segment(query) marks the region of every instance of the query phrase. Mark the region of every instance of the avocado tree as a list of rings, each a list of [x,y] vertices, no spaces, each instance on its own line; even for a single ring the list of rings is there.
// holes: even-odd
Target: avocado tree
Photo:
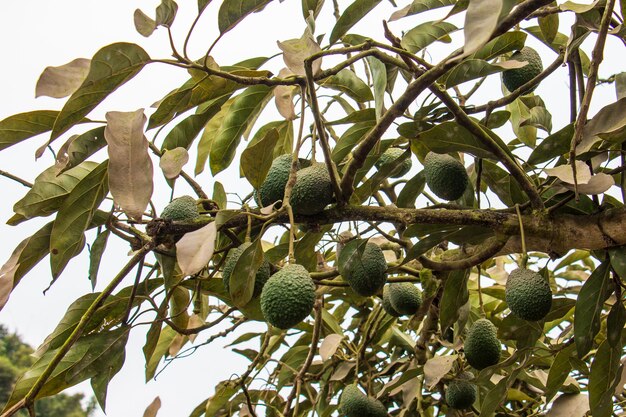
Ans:
[[[224,337],[250,364],[223,376],[209,397],[189,405],[190,416],[323,416],[548,415],[607,416],[626,411],[622,357],[626,316],[622,294],[626,277],[626,180],[626,92],[624,75],[598,76],[607,44],[613,37],[625,43],[622,4],[609,0],[585,4],[547,0],[415,0],[380,18],[381,38],[355,32],[358,21],[375,12],[380,0],[341,2],[302,0],[301,37],[278,40],[273,57],[259,57],[254,44],[247,45],[249,58],[240,62],[218,62],[211,51],[255,12],[270,21],[281,3],[268,0],[197,1],[197,17],[180,43],[172,34],[178,7],[174,0],[163,0],[154,12],[135,11],[135,28],[147,38],[156,30],[170,35],[171,57],[151,56],[138,44],[120,42],[105,46],[92,57],[45,69],[37,85],[37,94],[67,98],[60,110],[36,110],[0,120],[0,151],[11,152],[22,140],[41,140],[38,156],[53,150],[56,163],[41,170],[32,183],[6,172],[1,174],[31,188],[13,207],[12,226],[41,221],[42,228],[19,244],[0,271],[0,307],[36,264],[49,258],[52,283],[59,278],[72,258],[88,249],[90,261],[84,276],[107,285],[72,302],[62,320],[36,351],[37,361],[18,381],[1,415],[7,417],[25,408],[35,416],[37,401],[88,379],[103,410],[109,382],[123,366],[129,333],[143,332],[147,380],[177,357]],[[89,118],[102,101],[149,66],[174,66],[188,78],[150,108],[125,113],[107,108],[105,120]],[[202,56],[191,56],[188,45],[202,14],[214,13],[218,35],[207,40]],[[98,275],[99,265],[108,263],[107,246],[123,243],[132,252],[114,277]],[[562,105],[549,108],[534,88],[559,76],[569,82],[551,84]],[[590,111],[599,84],[615,84],[615,93],[603,91],[602,104]],[[171,203],[153,200],[153,190],[171,189]],[[568,119],[552,126],[552,113],[569,111]],[[480,94],[492,82],[502,85],[501,93]],[[254,331],[241,332],[242,324],[252,322]]]

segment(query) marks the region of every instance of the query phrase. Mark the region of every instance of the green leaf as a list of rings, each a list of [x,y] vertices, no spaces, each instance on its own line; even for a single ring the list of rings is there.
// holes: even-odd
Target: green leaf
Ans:
[[[543,16],[538,18],[539,26],[544,39],[549,43],[553,42],[558,32],[559,22],[559,15],[556,13]],[[553,2],[552,5],[556,6],[556,2]]]
[[[569,152],[571,140],[573,136],[574,130],[573,124],[569,124],[542,140],[536,147],[530,155],[527,162],[532,166],[545,162]]]
[[[131,43],[114,43],[99,50],[92,59],[89,73],[81,86],[71,95],[58,115],[52,130],[51,141],[58,137],[78,122],[99,104],[111,93],[135,76],[149,62],[150,58],[146,52],[139,46]]]
[[[398,196],[397,202],[397,206],[401,208],[415,208],[415,202],[418,196],[423,192],[425,185],[425,179],[423,171],[417,174],[406,183],[401,191]]]
[[[84,233],[90,224],[94,214],[108,192],[108,160],[99,165],[80,181],[72,190],[61,206],[53,225],[50,240],[51,265],[53,280],[58,277],[71,258],[80,252],[84,243]]]
[[[230,99],[223,104],[217,114],[208,121],[204,128],[204,131],[197,146],[197,156],[195,170],[195,174],[197,175],[203,172],[206,162],[209,157],[210,152],[215,139],[219,132],[224,120],[236,98],[237,97]]]
[[[233,28],[249,14],[262,10],[271,0],[224,0],[218,12],[218,27],[221,34],[225,33]]]
[[[453,325],[459,319],[459,310],[466,304],[469,299],[469,292],[467,287],[467,283],[469,276],[469,269],[450,272],[446,280],[440,304],[440,324],[443,331]]]
[[[447,43],[452,42],[449,34],[459,29],[454,25],[447,22],[427,22],[421,24],[410,30],[403,36],[401,43],[403,47],[412,53],[415,53],[423,49],[434,42],[439,41]]]
[[[574,335],[579,359],[586,355],[593,345],[594,338],[600,328],[600,315],[603,308],[608,286],[610,265],[609,261],[604,261],[595,270],[582,286],[577,299],[574,318]]]
[[[339,139],[336,145],[333,149],[331,158],[335,164],[341,163],[349,154],[352,150],[365,136],[375,124],[375,120],[363,122],[357,122],[348,128]]]
[[[123,335],[110,344],[105,354],[103,354],[96,368],[97,372],[91,379],[91,385],[97,400],[103,411],[106,411],[106,400],[108,385],[113,377],[121,370],[125,361],[125,349],[128,339],[129,329]]]
[[[445,82],[446,89],[448,89],[459,84],[475,79],[485,77],[492,74],[501,72],[509,68],[504,66],[505,63],[499,64],[491,64],[481,59],[467,59],[456,66],[444,77],[442,81]]]
[[[97,166],[97,163],[88,161],[57,176],[57,168],[54,166],[43,171],[35,180],[33,186],[26,194],[23,198],[16,202],[13,208],[15,212],[23,216],[28,219],[39,216],[47,216],[57,211],[75,186]]]
[[[387,71],[384,63],[376,58],[372,57],[368,57],[367,59],[372,76],[373,82],[376,117],[377,121],[381,117],[385,109],[384,104],[384,96],[386,91],[387,81]]]
[[[101,126],[69,139],[59,150],[57,154],[57,161],[56,166],[59,174],[77,166],[87,160],[87,158],[106,146],[106,141],[104,138],[104,132],[105,126]]]
[[[251,245],[246,248],[238,259],[233,270],[230,280],[230,294],[234,305],[240,307],[244,306],[249,303],[252,298],[254,289],[256,275],[264,260],[264,256],[261,241],[260,239],[256,239]]]
[[[626,309],[622,302],[618,302],[613,305],[610,311],[607,320],[607,340],[612,347],[617,347],[621,348],[622,344],[622,332],[624,328],[624,324],[626,323]]]
[[[210,152],[210,165],[212,174],[215,175],[228,167],[232,161],[237,147],[243,134],[251,125],[256,119],[271,96],[272,92],[272,88],[262,85],[257,85],[248,88],[238,96],[237,96],[225,115],[221,126],[217,135],[213,141]]]
[[[511,113],[505,110],[497,111],[490,113],[487,120],[483,119],[481,123],[490,129],[494,129],[498,128],[502,126],[510,119]]]
[[[317,18],[324,4],[324,0],[302,0],[302,13],[305,20],[309,18],[309,12],[312,12],[314,18]]]
[[[213,193],[212,198],[215,203],[217,203],[218,207],[221,209],[225,208],[227,204],[227,196],[224,187],[220,182],[216,181],[215,181],[213,189]]]
[[[344,275],[345,271],[351,270],[354,264],[362,263],[362,258],[368,239],[353,239],[346,244],[341,250],[339,254],[338,261],[338,267],[340,274]]]
[[[613,396],[615,392],[616,386],[620,379],[621,371],[620,361],[622,351],[621,346],[611,346],[607,339],[601,344],[596,352],[591,366],[589,378],[589,403],[592,415],[595,417],[611,417],[613,410]]]
[[[94,289],[97,282],[97,277],[98,271],[107,242],[110,234],[110,230],[108,229],[98,234],[98,235],[91,246],[90,251],[89,276],[92,286],[92,290]]]
[[[424,132],[420,133],[417,141],[412,141],[412,147],[414,142],[420,142],[431,151],[437,153],[462,152],[471,154],[477,157],[495,159],[492,153],[473,135],[467,130],[456,122],[451,121],[439,124]],[[417,154],[416,150],[413,151]]]
[[[517,203],[522,204],[527,200],[527,198],[517,182],[511,176],[508,172],[501,168],[496,163],[487,160],[483,160],[483,165],[482,178],[484,182],[500,199],[504,203],[508,206],[511,206]]]
[[[530,109],[530,115],[522,121],[521,120],[520,127],[527,126],[531,126],[542,129],[548,133],[550,133],[552,129],[552,116],[545,107],[539,106],[535,106]]]
[[[509,376],[503,378],[496,384],[494,388],[490,390],[484,398],[481,404],[481,409],[479,417],[490,417],[494,415],[496,410],[506,397],[510,384],[515,381],[515,379],[521,370],[518,368],[512,372]]]
[[[360,103],[366,102],[374,99],[373,95],[368,85],[357,76],[354,72],[349,69],[343,69],[336,74],[329,77],[320,82],[321,86],[343,92],[356,101]]]
[[[146,364],[146,382],[154,377],[159,363],[162,357],[168,353],[169,347],[174,338],[178,335],[171,327],[165,327],[161,332],[159,336],[158,342],[154,350],[152,355]]]
[[[235,382],[229,381],[223,381],[216,386],[215,393],[206,403],[205,416],[214,416],[218,415],[218,411],[224,407],[228,402],[232,396],[238,392],[240,388]]]
[[[332,45],[336,42],[344,35],[358,22],[379,4],[382,0],[355,0],[346,8],[337,21],[331,32],[329,39],[329,43]]]
[[[156,9],[156,24],[162,26],[167,27],[171,27],[176,15],[178,8],[178,6],[175,1],[171,0],[161,0],[161,2]]]
[[[490,39],[491,35],[496,28],[503,6],[503,0],[470,0],[468,5],[464,23],[464,36],[465,42],[463,48],[463,57],[473,53],[485,45]]]
[[[621,279],[626,279],[626,246],[621,246],[617,247],[611,248],[608,251],[612,268],[618,275]]]
[[[265,179],[274,158],[273,153],[275,147],[279,139],[279,135],[276,129],[269,130],[264,138],[258,142],[249,146],[242,152],[240,164],[242,170],[245,176],[253,187],[253,188],[258,189]]]
[[[411,4],[395,12],[390,16],[389,21],[393,21],[409,16],[432,10],[443,7],[448,6],[455,4],[455,0],[414,0]]]
[[[274,121],[260,127],[250,141],[248,148],[256,144],[266,136],[270,130],[275,129],[278,131],[279,139],[273,151],[273,159],[281,155],[287,154],[291,154],[293,149],[293,122],[289,120],[284,120],[280,121]]]
[[[522,49],[525,43],[528,34],[518,31],[513,31],[511,32],[507,32],[492,40],[474,54],[472,56],[473,59],[480,59],[488,61],[507,53]]]
[[[161,150],[169,150],[181,147],[188,149],[210,119],[216,115],[221,109],[225,102],[226,102],[230,96],[226,95],[211,101],[207,108],[202,112],[197,113],[186,118],[169,131],[162,144]]]
[[[197,2],[198,10],[198,14],[201,14],[211,1],[212,0],[198,0]]]
[[[18,143],[24,140],[51,130],[59,113],[58,111],[44,110],[38,110],[36,111],[22,113],[10,116],[0,122],[0,151]]]
[[[569,359],[575,352],[575,345],[572,344],[564,349],[559,351],[555,357],[549,372],[546,384],[546,402],[550,401],[563,385],[572,368]]]

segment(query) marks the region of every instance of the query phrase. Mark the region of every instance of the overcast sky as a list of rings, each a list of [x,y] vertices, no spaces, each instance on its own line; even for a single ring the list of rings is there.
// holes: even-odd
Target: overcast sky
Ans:
[[[4,19],[0,29],[2,65],[0,81],[0,120],[12,114],[39,109],[60,109],[64,101],[47,98],[34,99],[34,88],[39,75],[46,66],[59,66],[79,57],[89,58],[104,45],[120,41],[139,43],[153,57],[167,58],[170,53],[165,31],[161,28],[148,40],[135,32],[132,15],[137,6],[152,16],[159,1],[87,0],[60,0],[52,2],[23,0],[16,2],[5,2],[0,8]],[[141,416],[146,406],[159,394],[163,403],[159,416],[185,416],[203,399],[212,393],[216,382],[244,369],[247,362],[238,355],[222,349],[220,342],[200,350],[190,358],[180,360],[163,373],[158,380],[144,384],[144,360],[141,348],[145,340],[145,329],[138,329],[131,333],[131,339],[126,351],[126,365],[109,386],[107,415],[112,416]],[[57,283],[43,296],[42,291],[48,286],[50,278],[48,260],[44,261],[23,280],[0,315],[0,322],[17,331],[30,345],[37,346],[51,332],[71,302],[91,289],[87,276],[87,257],[85,252],[72,261]],[[250,16],[232,32],[228,33],[215,49],[214,56],[219,64],[229,65],[247,57],[277,54],[276,41],[299,37],[304,27],[299,0],[271,3],[263,13]],[[184,82],[186,75],[184,71],[162,66],[151,66],[105,101],[90,116],[101,120],[107,110],[131,111],[147,107]],[[32,220],[17,227],[6,226],[5,222],[12,214],[12,204],[27,191],[20,185],[0,176],[0,186],[3,192],[0,202],[0,265],[8,258],[16,245],[50,219]],[[41,136],[0,153],[0,168],[32,181],[37,174],[54,163],[50,152],[35,162],[34,152],[47,138]],[[561,127],[567,118],[567,96],[562,93],[566,83],[565,68],[537,89],[553,113],[555,130]],[[201,56],[217,34],[216,12],[220,2],[213,2],[203,17],[191,45],[191,56]],[[98,287],[102,288],[127,260],[128,247],[117,245],[107,249]],[[355,28],[356,33],[380,33],[380,21],[394,10],[387,1],[380,3],[375,12]],[[180,2],[179,14],[173,28],[179,46],[196,11],[196,1]],[[606,76],[621,70],[617,54],[608,54],[600,75]],[[606,100],[614,100],[613,87],[599,87],[591,114]],[[478,97],[492,98],[500,93],[498,77],[491,77]],[[155,200],[164,204],[170,193],[158,173]],[[238,172],[231,169],[216,178],[232,188]],[[210,191],[214,180],[206,173],[197,179]],[[394,28],[410,27],[426,21],[422,17],[411,22],[399,23]],[[266,120],[277,120],[278,115],[270,104]],[[317,33],[327,33],[332,25],[318,24]],[[82,383],[77,389],[91,395],[90,386]],[[276,74],[282,65],[278,58],[271,63]],[[324,13],[329,16],[332,2],[328,1]],[[549,54],[543,65],[551,63],[554,54]],[[192,172],[194,156],[186,168]],[[543,54],[548,50],[533,42]],[[186,191],[182,183],[178,195]],[[409,1],[398,1],[400,7]],[[350,2],[342,1],[342,8]],[[610,44],[617,45],[610,37]]]

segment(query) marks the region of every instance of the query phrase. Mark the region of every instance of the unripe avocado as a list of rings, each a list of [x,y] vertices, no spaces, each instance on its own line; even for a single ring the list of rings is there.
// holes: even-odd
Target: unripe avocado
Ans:
[[[356,385],[350,385],[345,387],[340,397],[339,408],[340,413],[346,417],[388,417],[387,408],[378,400],[368,396],[361,392]]]
[[[395,310],[392,305],[390,299],[389,291],[389,287],[388,285],[383,288],[382,306],[385,311],[390,315],[394,317],[398,317],[402,316],[402,314]]]
[[[283,329],[291,328],[304,320],[311,312],[313,308],[315,300],[315,285],[308,272],[302,265],[296,264],[292,264],[285,267],[271,276],[263,288],[261,294],[260,302],[263,315],[267,322],[276,327]]]
[[[424,172],[426,183],[435,195],[443,199],[450,201],[459,199],[464,193],[469,183],[469,178],[466,170],[462,163],[447,154],[439,154],[431,152],[426,155],[424,162]]]
[[[538,75],[543,71],[543,67],[540,55],[533,49],[529,47],[523,47],[522,49],[514,53],[510,58],[511,60],[522,61],[527,61],[526,65],[522,67],[507,70],[502,73],[502,82],[510,93],[520,87]],[[535,85],[530,91],[534,90],[536,87]]]
[[[393,170],[389,176],[392,178],[398,178],[403,176],[409,172],[412,166],[412,162],[410,157],[405,159],[399,163],[395,161],[406,151],[398,148],[390,148],[383,153],[375,164],[376,168],[379,170],[385,167],[391,163],[398,166]]]
[[[450,382],[446,390],[445,395],[446,401],[451,408],[458,409],[467,409],[471,407],[476,400],[477,392],[476,385],[470,381],[471,377],[471,373],[464,373],[457,378]]]
[[[222,275],[224,287],[229,293],[230,289],[230,278],[237,262],[243,253],[252,243],[247,242],[234,249],[230,250],[224,264]],[[261,292],[270,275],[270,268],[268,260],[264,260],[257,272],[255,279],[253,297],[258,296]]]
[[[198,217],[199,213],[196,201],[193,197],[186,195],[174,199],[165,207],[161,215],[161,218],[175,221],[181,221],[192,220]]]
[[[361,296],[370,296],[379,292],[383,287],[386,281],[386,271],[387,267],[385,258],[383,253],[379,246],[373,243],[367,242],[360,259],[356,256],[349,260],[347,259],[346,250],[342,251],[339,261],[342,265],[342,275],[354,291]]]
[[[414,284],[406,282],[407,283],[393,283],[388,286],[389,299],[393,309],[402,315],[413,315],[419,310],[422,300],[421,292]]]
[[[288,181],[291,167],[292,155],[290,154],[284,154],[274,159],[264,181],[258,191],[258,198],[262,207],[270,206],[276,202],[283,199],[286,185]]]
[[[470,328],[464,344],[464,350],[466,359],[469,364],[477,370],[481,370],[489,366],[495,365],[499,362],[501,351],[501,344],[497,337],[497,328],[488,320],[483,318],[476,321]]]
[[[537,321],[542,319],[547,315],[551,308],[552,302],[552,292],[548,282],[538,273],[531,270],[519,268],[511,272],[507,280],[505,294],[507,303],[511,311],[517,316],[525,320],[532,321]]]
[[[319,163],[313,163],[310,167],[304,168],[297,172],[296,182],[292,190],[290,202],[294,212],[299,214],[310,215],[316,214],[320,212],[328,205],[333,202],[333,190],[330,175],[325,164]]]

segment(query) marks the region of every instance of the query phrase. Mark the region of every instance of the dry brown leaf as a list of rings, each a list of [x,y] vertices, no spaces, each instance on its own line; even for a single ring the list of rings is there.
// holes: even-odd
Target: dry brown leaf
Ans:
[[[569,184],[574,184],[574,178],[572,168],[570,164],[565,164],[553,168],[545,169],[545,171],[548,175],[556,177],[563,182]],[[575,161],[576,171],[576,178],[579,185],[583,184],[587,184],[591,178],[591,174],[588,167],[585,162],[581,161]]]
[[[451,369],[455,360],[457,359],[458,355],[445,356],[436,356],[430,359],[425,363],[424,367],[425,385],[431,390]]]
[[[546,417],[583,417],[589,409],[589,399],[587,395],[581,394],[561,394],[554,402],[547,414]]]
[[[283,59],[287,67],[295,74],[301,76],[305,76],[304,60],[314,54],[321,51],[321,48],[313,37],[309,29],[307,28],[301,38],[287,40],[283,42],[278,41],[277,43],[279,48],[283,51]],[[313,61],[312,68],[313,75],[316,75],[321,69],[321,57]]]
[[[189,318],[188,322],[187,329],[193,329],[201,326],[205,324],[205,319],[204,321],[201,317],[194,313]],[[192,334],[188,336],[190,340],[193,344],[197,336],[197,334]]]
[[[295,111],[293,100],[295,94],[298,89],[294,86],[278,86],[274,88],[273,92],[277,109],[281,115],[287,120],[294,120],[297,118]],[[285,78],[294,74],[287,68],[280,69],[279,76],[281,78]]]
[[[331,334],[326,336],[321,344],[319,349],[319,353],[323,361],[330,359],[335,353],[339,347],[344,337],[338,334]]]
[[[158,395],[146,409],[144,412],[143,417],[155,417],[161,407],[161,401],[159,396]]]
[[[187,149],[182,147],[178,147],[173,149],[165,151],[161,157],[159,165],[163,172],[164,176],[168,179],[173,179],[177,177],[180,173],[183,167],[189,160],[189,155]]]
[[[180,351],[186,342],[187,341],[187,337],[183,335],[179,334],[176,334],[176,335],[171,342],[168,348],[168,354],[173,357],[177,355]]]
[[[144,134],[143,128],[146,120],[143,109],[132,112],[110,112],[106,114],[107,125],[104,132],[105,139],[108,145],[109,163],[109,187],[115,203],[130,217],[136,220],[140,220],[150,200],[153,190],[153,165],[148,153],[148,142]]]
[[[64,65],[57,67],[46,67],[42,73],[36,85],[35,97],[46,96],[56,98],[61,98],[69,96],[79,88],[87,76],[90,68],[90,59],[78,58]]]
[[[185,276],[193,275],[203,269],[208,263],[213,255],[217,231],[215,222],[212,222],[207,225],[195,231],[187,233],[176,243],[176,257],[182,273]]]
[[[19,265],[18,261],[23,251],[27,246],[29,239],[25,239],[17,246],[7,261],[0,269],[0,312],[6,304],[12,291],[14,284],[14,277]]]

